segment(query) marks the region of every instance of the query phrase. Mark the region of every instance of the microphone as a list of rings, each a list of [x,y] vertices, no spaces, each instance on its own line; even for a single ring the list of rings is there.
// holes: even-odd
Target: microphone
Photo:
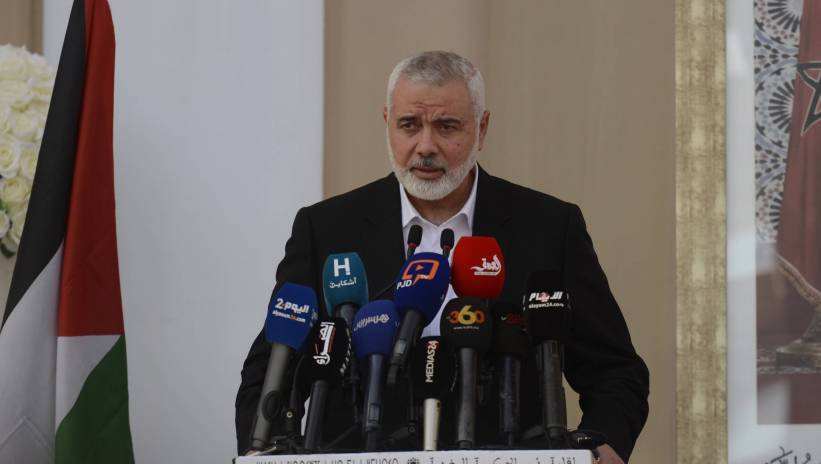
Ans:
[[[508,446],[514,447],[520,429],[520,407],[519,400],[521,368],[521,363],[527,356],[529,350],[527,334],[524,319],[521,308],[517,305],[508,302],[498,301],[491,307],[494,315],[494,337],[493,350],[497,357],[497,368],[499,383],[499,432],[505,439]]]
[[[282,401],[283,384],[285,375],[293,350],[301,350],[317,318],[317,299],[313,288],[285,282],[269,302],[265,325],[265,335],[268,342],[272,344],[271,352],[265,374],[258,406],[251,428],[251,441],[250,452],[264,450],[269,446],[271,426],[275,413]]]
[[[490,347],[492,340],[492,322],[482,301],[477,298],[459,298],[451,299],[445,307],[440,320],[441,334],[446,343],[457,351],[459,366],[459,398],[457,422],[457,445],[459,449],[472,449],[475,444],[476,407],[476,398],[478,367],[478,356],[485,353]]]
[[[447,291],[450,279],[450,270],[447,260],[440,254],[428,252],[423,252],[413,256],[403,264],[398,277],[394,294],[394,302],[402,319],[400,327],[393,346],[387,378],[388,385],[392,386],[396,383],[399,371],[405,367],[410,349],[419,336],[419,331],[430,322],[437,313],[441,305]]]
[[[323,295],[329,315],[341,317],[350,326],[357,310],[368,302],[368,289],[367,278],[363,263],[357,253],[352,253],[331,254],[326,258],[323,269]]]
[[[422,227],[417,224],[411,226],[409,231],[407,244],[408,244],[406,260],[412,256],[421,242],[423,231]],[[375,294],[373,298],[378,299],[384,297],[393,287],[395,283],[392,282]]]
[[[338,316],[345,320],[348,327],[352,327],[352,323],[357,310],[368,302],[368,289],[367,278],[364,266],[358,254],[354,252],[328,255],[323,266],[323,293],[329,316]],[[355,420],[358,420],[360,413],[358,409],[359,401],[358,394],[359,377],[355,358],[352,358],[346,377],[346,383],[350,386],[351,400]]]
[[[444,344],[443,337],[424,337],[419,340],[418,349],[414,351],[411,363],[411,378],[414,389],[423,400],[423,451],[434,451],[438,449],[438,437],[442,399],[453,389],[456,378],[455,361],[452,353]]]
[[[351,356],[351,342],[347,324],[340,318],[332,318],[320,322],[314,331],[305,361],[302,367],[306,378],[312,381],[309,406],[307,414],[304,444],[304,450],[309,453],[317,451],[321,442],[327,397],[331,388],[338,386],[341,382]]]
[[[452,229],[447,228],[442,231],[440,237],[440,246],[442,250],[442,255],[447,259],[454,245],[454,233]]]
[[[501,293],[504,285],[505,271],[503,256],[499,245],[494,237],[467,236],[461,238],[457,244],[453,253],[452,285],[456,294],[461,297],[473,297],[488,300],[497,299]]]
[[[554,271],[539,271],[531,274],[528,279],[527,290],[524,300],[524,312],[527,329],[536,345],[537,364],[540,380],[540,390],[543,404],[542,417],[549,449],[561,449],[567,447],[567,425],[565,395],[562,383],[563,355],[563,345],[566,341],[569,331],[570,306],[568,293],[564,290],[561,273]]]
[[[410,259],[421,242],[423,231],[422,226],[415,224],[410,227],[407,242],[408,247],[407,251],[407,255],[406,259]]]
[[[366,441],[366,451],[372,451],[376,450],[382,426],[382,397],[385,375],[384,371],[387,357],[391,354],[393,339],[399,325],[399,317],[395,309],[394,303],[388,300],[377,300],[363,306],[354,318],[352,336],[356,357],[364,364],[366,377],[363,430]]]

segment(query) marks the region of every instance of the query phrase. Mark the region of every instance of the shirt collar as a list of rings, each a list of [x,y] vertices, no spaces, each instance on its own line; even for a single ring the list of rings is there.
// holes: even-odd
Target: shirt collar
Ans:
[[[474,180],[469,198],[458,212],[452,217],[442,223],[442,227],[456,218],[462,216],[466,219],[469,229],[472,230],[474,217],[479,168],[477,163],[475,163],[473,169]],[[402,223],[403,229],[409,225],[415,219],[419,221],[427,222],[411,203],[405,190],[400,182],[399,187],[401,199],[401,205]]]

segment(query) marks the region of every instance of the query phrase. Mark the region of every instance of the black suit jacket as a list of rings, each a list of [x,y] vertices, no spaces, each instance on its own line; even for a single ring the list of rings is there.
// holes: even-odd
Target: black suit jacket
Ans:
[[[606,433],[610,445],[626,461],[648,416],[648,370],[634,350],[623,316],[609,288],[606,277],[598,262],[580,210],[577,206],[489,175],[480,168],[473,228],[473,235],[495,237],[500,244],[506,267],[506,278],[501,299],[513,302],[521,302],[529,273],[536,270],[555,270],[563,273],[565,286],[572,298],[572,327],[565,353],[565,375],[569,383],[579,394],[583,417],[580,427]],[[362,258],[367,273],[370,295],[375,294],[390,284],[404,261],[404,250],[398,181],[391,175],[347,193],[301,209],[296,216],[291,237],[286,244],[285,255],[276,272],[277,288],[286,281],[314,287],[321,297],[322,266],[326,257],[331,253],[356,252]],[[239,452],[249,446],[249,431],[259,397],[270,348],[261,332],[254,342],[242,369],[242,380],[236,400],[236,424]],[[535,362],[530,358],[522,369],[521,430],[541,422]],[[495,394],[489,391],[477,414],[477,442],[494,442],[497,421]],[[342,396],[332,399],[324,436],[329,439],[342,432],[353,420]],[[405,422],[401,389],[396,401],[385,401],[384,428],[389,432]],[[444,413],[442,427],[443,443],[447,443],[454,427],[452,414]],[[354,441],[346,443],[352,447],[362,446]]]

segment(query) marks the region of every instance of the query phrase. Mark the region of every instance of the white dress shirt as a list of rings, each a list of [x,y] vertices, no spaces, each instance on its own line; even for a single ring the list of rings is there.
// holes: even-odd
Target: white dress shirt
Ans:
[[[404,241],[407,254],[407,240],[410,228],[414,224],[421,225],[423,232],[421,242],[416,249],[416,252],[432,252],[441,253],[440,241],[441,233],[444,229],[449,228],[454,232],[454,246],[462,236],[472,236],[472,231],[478,181],[478,166],[475,165],[473,171],[473,184],[470,195],[460,210],[452,217],[438,226],[423,218],[411,203],[403,186],[399,185],[401,200],[401,209]],[[421,336],[435,336],[440,334],[440,320],[442,309],[450,299],[457,297],[453,289],[449,284],[444,301],[437,314],[424,329]],[[453,253],[449,257],[449,262],[452,262]]]

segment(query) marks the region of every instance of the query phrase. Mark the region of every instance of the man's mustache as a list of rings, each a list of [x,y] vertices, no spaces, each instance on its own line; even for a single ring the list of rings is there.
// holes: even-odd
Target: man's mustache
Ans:
[[[426,157],[422,158],[413,158],[408,168],[442,169],[446,171],[446,165],[435,157]]]

